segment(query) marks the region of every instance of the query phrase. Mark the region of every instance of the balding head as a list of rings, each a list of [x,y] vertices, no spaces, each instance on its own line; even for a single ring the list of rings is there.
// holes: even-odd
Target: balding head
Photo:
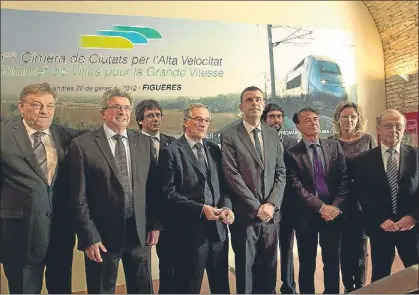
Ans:
[[[380,141],[385,145],[389,147],[393,147],[399,144],[403,137],[405,129],[406,123],[406,118],[402,113],[397,110],[393,109],[389,109],[380,114],[380,115],[377,119],[377,132],[380,137]]]

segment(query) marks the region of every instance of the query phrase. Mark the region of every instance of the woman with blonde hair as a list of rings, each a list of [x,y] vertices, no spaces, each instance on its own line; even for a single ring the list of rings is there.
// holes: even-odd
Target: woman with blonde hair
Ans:
[[[366,121],[360,106],[354,102],[344,101],[337,105],[333,116],[335,135],[329,138],[338,140],[345,154],[347,168],[347,172],[349,177],[349,193],[346,208],[347,219],[342,232],[341,255],[341,266],[342,278],[346,294],[364,286],[366,281],[367,253],[367,237],[364,231],[364,226],[362,220],[362,211],[357,199],[357,195],[354,188],[354,161],[358,154],[368,150],[377,145],[370,134],[365,133]]]

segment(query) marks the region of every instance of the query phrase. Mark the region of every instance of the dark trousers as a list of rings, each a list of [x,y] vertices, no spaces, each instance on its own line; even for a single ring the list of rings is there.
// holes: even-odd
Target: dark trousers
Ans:
[[[324,294],[339,294],[340,275],[339,262],[342,222],[342,217],[338,216],[333,222],[324,222],[321,218],[316,216],[307,228],[303,229],[296,229],[297,244],[299,256],[299,262],[300,266],[299,273],[299,289],[301,294],[315,294],[315,290],[314,277],[316,266],[317,247],[319,241],[321,248],[321,252],[324,268],[324,285],[325,287]]]
[[[236,277],[236,286],[238,294],[276,294],[277,264],[278,230],[278,224],[270,223],[262,223],[247,226],[233,223],[230,227],[231,231],[232,245],[235,255]]]
[[[134,218],[126,222],[127,231],[125,247],[117,251],[108,250],[107,252],[101,252],[103,262],[99,263],[91,260],[85,255],[86,278],[88,294],[111,294],[115,293],[115,287],[117,278],[119,262],[122,258],[125,276],[127,292],[129,294],[152,294],[153,290],[151,276],[151,248],[147,246],[142,246],[139,241]]]
[[[290,218],[284,214],[282,215],[283,219],[280,221],[279,228],[279,243],[280,253],[281,273],[281,277],[282,285],[279,291],[283,294],[296,294],[296,286],[294,274],[294,254],[293,256],[294,239],[295,233]]]
[[[35,264],[23,264],[13,260],[9,261],[6,258],[3,262],[4,273],[7,279],[10,294],[37,294],[41,293],[45,270],[45,280],[48,293],[61,294],[71,294],[72,290],[72,272],[73,250],[75,243],[75,235],[70,232],[61,232],[51,240],[46,256],[42,262]]]
[[[175,254],[175,282],[176,288],[170,293],[183,294],[200,294],[204,271],[206,270],[208,277],[209,286],[212,294],[230,294],[228,275],[228,246],[229,248],[228,238],[222,242],[214,237],[219,235],[215,233],[216,229],[214,221],[208,221],[203,227],[199,234],[204,236],[188,236],[187,233],[179,236],[177,250]]]
[[[370,233],[371,255],[372,263],[372,277],[371,281],[374,282],[383,278],[391,274],[391,269],[395,256],[395,248],[397,248],[398,253],[405,267],[406,268],[419,263],[418,257],[416,236],[417,226],[412,229],[413,230],[401,232],[386,232],[381,229],[376,231],[377,232]]]
[[[342,232],[341,252],[340,256],[341,262],[342,279],[345,290],[345,294],[365,286],[368,261],[367,242],[368,238],[365,234],[362,224],[362,217],[359,215],[349,216],[345,223]]]
[[[175,242],[177,242],[172,238],[171,238],[173,234],[169,228],[165,226],[165,229],[160,234],[159,240],[156,246],[156,251],[159,258],[159,294],[171,294],[175,291],[174,270],[174,259],[175,255],[177,255],[176,251],[173,251]]]

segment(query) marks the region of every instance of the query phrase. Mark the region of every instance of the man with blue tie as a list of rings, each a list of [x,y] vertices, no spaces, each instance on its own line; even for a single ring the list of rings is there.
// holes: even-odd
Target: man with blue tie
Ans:
[[[381,142],[379,146],[360,155],[356,162],[356,176],[355,180],[359,193],[359,200],[364,213],[366,225],[366,231],[370,239],[372,264],[372,282],[378,280],[391,274],[391,268],[394,260],[396,247],[405,268],[418,263],[417,237],[418,207],[419,168],[418,157],[418,149],[401,143],[407,122],[405,118],[398,110],[388,109],[379,116],[377,122],[377,131]]]
[[[339,293],[340,276],[339,271],[339,262],[340,240],[343,216],[343,203],[347,194],[347,175],[344,154],[338,141],[319,138],[320,128],[318,111],[308,107],[300,110],[294,118],[297,129],[302,133],[302,140],[297,144],[285,152],[285,159],[289,181],[295,197],[293,211],[300,265],[299,276],[299,289],[302,294],[315,294],[314,277],[316,265],[317,247],[319,242],[322,249],[322,255],[324,267],[324,294]]]

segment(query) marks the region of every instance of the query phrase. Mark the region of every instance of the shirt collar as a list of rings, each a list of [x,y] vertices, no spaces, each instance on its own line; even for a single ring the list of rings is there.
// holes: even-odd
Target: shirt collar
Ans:
[[[307,149],[309,148],[312,143],[313,145],[313,142],[310,142],[306,140],[304,138],[302,139]],[[320,147],[321,146],[320,143],[319,139],[317,138],[314,143],[318,146]]]
[[[382,143],[381,144],[381,150],[383,156],[389,148],[389,147]],[[400,155],[400,143],[398,144],[397,145],[393,147],[398,155],[399,153]]]
[[[106,134],[108,140],[109,139],[111,138],[118,133],[115,132],[105,124],[103,126],[105,134]],[[125,138],[128,138],[127,134],[127,130],[125,129],[121,135]]]
[[[185,133],[184,134],[185,138],[192,149],[193,147],[194,149],[195,144],[197,143],[196,141],[191,138]],[[199,142],[203,145],[203,140],[201,139],[202,140],[198,141]]]
[[[24,119],[23,118],[23,123],[28,134],[30,136],[36,132],[38,131],[32,128],[26,123]],[[40,131],[47,135],[51,136],[51,132],[49,127],[48,129]]]
[[[260,132],[261,130],[261,125],[259,122],[258,126],[254,127],[255,126],[251,125],[244,120],[243,119],[243,124],[248,134],[250,134],[253,130],[253,129],[257,128]]]
[[[158,139],[160,142],[160,134],[159,130],[155,135],[152,136],[148,133],[143,130],[142,131],[141,130],[142,134],[152,137],[154,137]]]

